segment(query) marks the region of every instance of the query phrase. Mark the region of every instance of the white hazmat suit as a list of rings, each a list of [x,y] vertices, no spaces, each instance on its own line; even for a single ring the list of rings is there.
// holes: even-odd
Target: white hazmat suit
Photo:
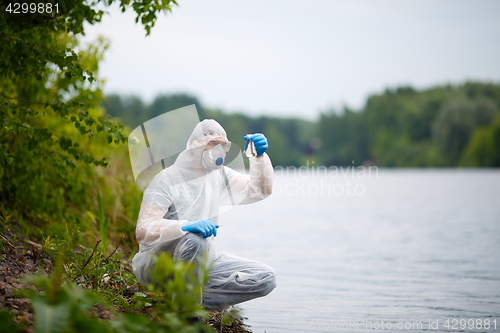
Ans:
[[[265,296],[276,287],[276,277],[272,268],[262,263],[241,258],[225,252],[217,252],[213,244],[214,236],[203,238],[202,234],[183,231],[182,227],[185,222],[208,219],[217,225],[220,205],[245,204],[256,202],[269,196],[272,190],[273,170],[269,156],[265,153],[260,157],[250,157],[250,175],[245,175],[223,165],[211,171],[205,167],[213,157],[208,155],[207,145],[211,142],[224,143],[226,153],[230,144],[223,127],[214,120],[209,119],[201,122],[196,126],[187,143],[185,150],[179,154],[174,164],[158,173],[144,192],[136,229],[136,235],[139,245],[139,251],[134,257],[132,262],[133,270],[140,283],[145,284],[150,281],[150,273],[153,263],[151,254],[156,255],[163,251],[169,252],[175,260],[193,261],[198,265],[204,264],[211,268],[208,281],[203,290],[203,303],[207,309],[219,309],[255,298]]]

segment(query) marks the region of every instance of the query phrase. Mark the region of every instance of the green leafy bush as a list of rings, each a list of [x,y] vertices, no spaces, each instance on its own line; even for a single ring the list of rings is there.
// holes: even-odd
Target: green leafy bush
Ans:
[[[480,166],[495,167],[500,167],[500,116],[497,117],[494,122],[488,127],[482,127],[475,129],[468,144],[465,148],[461,160],[461,164],[465,166],[471,166],[476,167]]]
[[[82,289],[73,282],[63,278],[60,259],[57,264],[52,278],[46,275],[34,275],[27,278],[38,288],[43,290],[41,293],[33,289],[24,290],[23,294],[31,299],[31,303],[34,311],[34,328],[36,333],[97,332],[117,332],[142,333],[147,332],[184,333],[213,332],[212,328],[206,324],[207,314],[202,308],[200,303],[202,287],[206,280],[206,271],[200,273],[192,264],[180,262],[174,263],[171,257],[166,254],[161,254],[158,258],[152,273],[155,283],[151,283],[148,287],[150,292],[149,296],[144,293],[136,293],[132,299],[132,306],[137,309],[143,306],[150,307],[148,314],[126,313],[119,313],[96,292]],[[8,314],[3,312],[0,315],[0,319],[12,333],[19,331],[21,327]],[[97,303],[112,313],[114,318],[106,321],[99,319],[94,310]]]

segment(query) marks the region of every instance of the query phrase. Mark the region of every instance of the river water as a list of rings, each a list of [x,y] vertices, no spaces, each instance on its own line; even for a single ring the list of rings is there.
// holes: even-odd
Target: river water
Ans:
[[[253,332],[350,332],[381,330],[399,332],[419,331],[446,332],[492,332],[500,330],[500,170],[372,170],[371,174],[353,170],[313,172],[309,171],[277,170],[273,195],[261,202],[244,206],[238,206],[220,216],[220,227],[216,241],[217,248],[244,257],[264,262],[275,269],[278,279],[278,287],[266,297],[242,303],[241,307]]]

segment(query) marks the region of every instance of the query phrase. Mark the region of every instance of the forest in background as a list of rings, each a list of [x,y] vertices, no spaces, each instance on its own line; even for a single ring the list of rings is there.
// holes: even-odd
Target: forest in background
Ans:
[[[500,167],[500,84],[475,82],[468,82],[461,85],[446,85],[418,91],[406,85],[369,96],[362,110],[353,110],[347,107],[342,110],[330,110],[322,113],[317,122],[297,118],[255,117],[209,108],[203,105],[197,97],[186,94],[163,94],[156,97],[150,104],[146,104],[140,97],[112,94],[105,97],[101,102],[104,111],[132,129],[163,113],[195,103],[201,119],[210,118],[217,120],[227,131],[228,139],[242,146],[244,134],[262,132],[269,138],[269,152],[275,166],[300,166],[313,161],[317,165],[375,165],[382,167]]]

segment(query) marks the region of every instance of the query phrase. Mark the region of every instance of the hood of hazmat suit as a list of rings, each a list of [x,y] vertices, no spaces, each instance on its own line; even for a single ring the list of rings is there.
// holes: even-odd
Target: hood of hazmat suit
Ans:
[[[217,225],[220,206],[225,205],[248,204],[264,199],[272,193],[273,169],[270,159],[266,153],[260,157],[250,157],[250,174],[243,174],[223,165],[225,155],[229,149],[230,143],[222,126],[213,119],[204,119],[195,127],[186,145],[186,149],[179,154],[174,164],[158,173],[144,192],[136,229],[136,235],[139,246],[139,254],[161,244],[165,249],[171,243],[182,237],[187,233],[181,229],[184,222],[208,219]],[[217,256],[214,250],[209,256],[209,260],[214,260]],[[133,264],[134,272],[138,264],[134,258]],[[207,238],[212,242],[214,237]]]

